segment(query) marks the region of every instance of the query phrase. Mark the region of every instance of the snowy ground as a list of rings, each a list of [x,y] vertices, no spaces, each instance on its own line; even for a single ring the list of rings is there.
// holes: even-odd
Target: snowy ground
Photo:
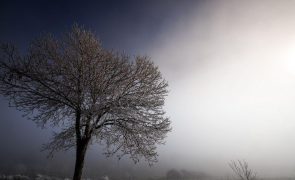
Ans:
[[[31,177],[24,175],[16,174],[18,175],[6,175],[0,174],[0,180],[69,180],[72,178],[64,178],[54,177],[38,174],[33,177]],[[99,180],[109,180],[109,177],[108,176],[104,176],[98,179]],[[85,179],[82,180],[93,180],[89,178]]]
[[[0,175],[0,180],[70,180],[70,178],[60,178],[47,176],[45,175],[38,174],[34,177],[31,177],[23,175]]]

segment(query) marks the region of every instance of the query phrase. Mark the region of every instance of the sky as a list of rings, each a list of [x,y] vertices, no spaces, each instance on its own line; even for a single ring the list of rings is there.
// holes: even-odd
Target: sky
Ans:
[[[166,144],[158,147],[159,161],[154,167],[144,169],[150,173],[162,173],[171,168],[203,171],[210,174],[224,176],[232,173],[227,163],[232,160],[245,159],[260,177],[295,177],[295,112],[293,108],[295,104],[295,1],[236,1],[232,0],[200,1],[175,1],[171,0],[131,1],[43,1],[1,1],[0,10],[0,41],[16,43],[24,52],[30,41],[43,33],[50,32],[58,36],[71,28],[75,22],[96,33],[106,48],[134,54],[148,55],[156,64],[169,84],[169,94],[166,100],[165,109],[172,122],[172,131],[166,139]],[[45,169],[56,171],[55,167],[64,167],[63,171],[70,171],[71,167],[62,166],[72,162],[72,152],[58,154],[56,158],[47,161],[45,152],[39,153],[41,146],[50,136],[51,128],[43,130],[21,116],[20,112],[8,107],[8,102],[1,97],[0,122],[0,168],[8,165],[17,169],[42,164]],[[146,166],[145,162],[135,166],[126,159],[119,162],[113,159],[105,159],[100,153],[100,147],[91,147],[88,157],[88,168],[101,166],[101,162],[108,163],[114,170],[127,164],[135,171]]]

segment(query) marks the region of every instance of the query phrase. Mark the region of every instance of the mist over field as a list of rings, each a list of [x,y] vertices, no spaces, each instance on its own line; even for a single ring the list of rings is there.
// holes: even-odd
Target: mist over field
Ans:
[[[127,156],[118,161],[116,156],[107,158],[102,154],[104,147],[97,144],[88,149],[84,170],[85,177],[97,178],[102,176],[132,178],[166,178],[168,172],[173,169],[184,174],[193,174],[191,178],[200,179],[227,179],[236,177],[229,164],[233,160],[245,160],[251,169],[256,172],[258,178],[295,178],[295,110],[295,28],[295,1],[266,1],[236,1],[232,0],[210,1],[129,1],[123,2],[113,1],[73,2],[69,1],[61,2],[1,2],[0,23],[0,41],[16,43],[24,52],[31,40],[44,32],[50,32],[57,35],[69,29],[75,21],[94,32],[100,39],[105,48],[124,51],[132,56],[137,54],[146,55],[156,64],[169,85],[164,108],[172,123],[172,131],[167,134],[166,143],[157,147],[158,161],[151,167],[143,160],[135,165]],[[8,100],[1,96],[0,103],[0,174],[32,174],[37,173],[59,177],[71,177],[74,166],[74,150],[58,153],[51,159],[46,158],[47,152],[40,152],[41,146],[49,140],[54,129],[49,126],[43,129],[24,117],[21,112],[9,107]]]

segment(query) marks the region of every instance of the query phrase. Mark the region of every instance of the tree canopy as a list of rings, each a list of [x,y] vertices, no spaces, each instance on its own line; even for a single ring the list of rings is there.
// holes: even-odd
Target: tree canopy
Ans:
[[[167,83],[163,78],[157,66],[147,56],[137,56],[133,58],[125,54],[104,49],[96,36],[90,31],[76,25],[59,40],[52,35],[45,35],[33,41],[25,55],[18,53],[17,48],[10,44],[1,44],[0,59],[0,93],[9,99],[11,105],[24,112],[30,118],[41,126],[49,125],[60,127],[61,131],[53,135],[52,141],[44,147],[52,153],[59,150],[66,150],[76,146],[77,152],[86,150],[88,145],[95,142],[105,144],[107,156],[116,154],[120,157],[127,154],[136,162],[143,158],[152,164],[157,158],[156,145],[163,142],[166,135],[170,130],[170,120],[166,117],[163,109],[165,97],[167,96]]]

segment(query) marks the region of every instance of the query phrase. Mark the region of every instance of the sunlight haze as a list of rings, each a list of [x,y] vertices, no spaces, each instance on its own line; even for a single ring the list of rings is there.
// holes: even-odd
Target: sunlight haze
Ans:
[[[201,168],[205,165],[217,172],[229,170],[226,163],[233,159],[245,159],[256,169],[258,174],[269,176],[283,176],[287,174],[294,175],[295,163],[294,158],[295,144],[295,110],[295,22],[294,1],[210,1],[194,11],[189,19],[184,20],[175,25],[175,31],[171,31],[163,36],[158,45],[153,48],[152,56],[159,64],[164,76],[168,80],[170,92],[166,104],[167,111],[173,122],[173,131],[167,140],[167,145],[163,149],[161,156],[171,163],[178,158],[185,162],[180,165],[187,164]]]
[[[44,14],[39,17],[29,8],[25,12],[32,12],[25,22],[33,20],[38,28],[34,28],[34,23],[28,26],[19,19],[19,26],[12,18],[10,23],[1,21],[1,41],[11,40],[24,49],[31,39],[46,31],[58,34],[68,29],[76,21],[96,33],[101,40],[104,47],[129,53],[132,57],[137,54],[150,56],[152,61],[156,64],[169,85],[164,108],[171,121],[172,131],[167,136],[165,145],[158,145],[159,162],[150,168],[144,160],[135,166],[127,157],[120,161],[115,158],[106,158],[101,153],[104,148],[97,145],[91,146],[86,167],[92,170],[97,168],[105,173],[122,168],[130,167],[132,172],[143,171],[147,174],[164,175],[170,169],[185,169],[201,172],[220,177],[232,176],[232,172],[228,165],[229,161],[239,159],[247,161],[259,177],[295,177],[295,1],[281,0],[242,1],[228,0],[207,1],[159,1],[146,1],[142,4],[133,2],[118,4],[98,3],[92,6],[88,4],[84,6],[88,11],[78,11],[80,4],[75,4],[67,10],[75,15],[63,12],[61,18],[50,11],[57,24]],[[38,153],[43,144],[49,139],[52,129],[41,130],[32,122],[22,117],[20,112],[8,107],[7,101],[1,98],[0,140],[4,145],[0,150],[0,167],[24,165],[28,162],[40,162],[32,165],[38,167],[42,164],[49,169],[71,172],[73,165],[67,166],[68,161],[72,164],[73,150],[50,160],[45,159],[46,153]],[[12,14],[7,11],[2,16],[7,18]],[[21,33],[17,31],[21,28],[26,28]],[[12,5],[6,7],[15,8]],[[98,11],[95,7],[101,7]]]

